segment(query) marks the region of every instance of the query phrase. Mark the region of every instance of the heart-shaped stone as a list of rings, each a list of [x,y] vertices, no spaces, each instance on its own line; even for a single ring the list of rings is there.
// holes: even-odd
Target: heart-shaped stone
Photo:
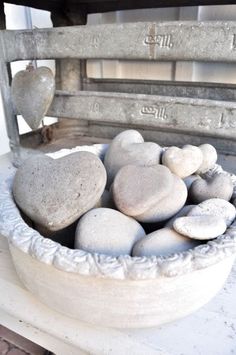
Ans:
[[[83,214],[95,205],[103,193],[106,182],[106,171],[100,159],[94,154],[87,152],[77,152],[55,160],[46,156],[33,157],[24,162],[17,171],[14,179],[13,188],[14,199],[23,212],[36,223],[52,231],[61,230],[75,221]]]
[[[170,218],[180,211],[184,205],[186,201],[187,197],[187,189],[185,184],[182,179],[177,176],[173,174],[173,183],[171,191],[165,197],[158,201],[153,205],[148,208],[145,212],[134,217],[139,221],[147,223],[151,223],[164,221]]]
[[[149,166],[155,165],[160,163],[160,159],[162,148],[158,144],[150,142],[144,142],[143,138],[139,132],[134,130],[126,130],[115,137],[109,147],[106,153],[104,161],[105,166],[107,171],[108,179],[107,185],[109,188],[115,176],[119,169],[126,165]]]
[[[202,152],[198,147],[190,145],[185,145],[182,149],[177,147],[171,147],[166,150],[163,154],[162,159],[162,163],[170,169],[173,173],[182,178],[184,178],[196,172],[202,163],[203,159]]]
[[[51,103],[53,99],[55,90],[55,81],[54,76],[51,70],[47,67],[40,67],[36,69],[32,69],[32,67],[28,67],[31,69],[27,70],[19,71],[14,77],[12,81],[11,91],[12,93],[12,100],[15,107],[18,113],[22,115],[25,120],[32,130],[37,129],[46,114]]]
[[[208,144],[203,144],[199,146],[199,149],[202,151],[203,159],[202,163],[198,169],[196,173],[198,174],[202,174],[207,172],[209,169],[213,168],[217,160],[217,152],[215,148],[212,145]]]
[[[224,174],[218,174],[211,178],[206,180],[200,178],[194,181],[191,186],[189,191],[189,195],[192,201],[197,204],[209,199],[215,198],[219,198],[228,201],[231,199],[233,192],[233,185],[232,181],[230,177]]]
[[[145,212],[155,205],[159,201],[170,193],[172,189],[174,179],[169,169],[161,165],[158,165],[150,167],[143,167],[132,165],[127,165],[120,169],[115,178],[112,187],[114,201],[118,209],[125,214],[135,217]]]

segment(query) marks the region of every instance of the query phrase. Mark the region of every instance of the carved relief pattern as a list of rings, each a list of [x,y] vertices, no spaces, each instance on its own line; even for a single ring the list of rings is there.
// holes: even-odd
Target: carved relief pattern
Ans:
[[[41,262],[51,265],[56,268],[68,272],[77,273],[82,275],[116,279],[133,279],[138,280],[159,278],[159,276],[172,277],[188,273],[194,270],[202,269],[215,264],[225,258],[236,254],[236,221],[228,228],[225,234],[212,241],[185,252],[180,253],[176,253],[166,257],[133,257],[127,256],[113,257],[105,255],[93,254],[80,250],[74,250],[64,247],[59,244],[41,236],[38,232],[28,226],[23,220],[11,194],[14,172],[7,180],[0,185],[0,233],[7,237],[10,244],[33,257]],[[95,145],[91,147],[77,147],[71,150],[65,149],[49,155],[55,158],[77,151],[84,150],[90,151],[102,157],[108,145]],[[211,176],[221,173],[225,173],[220,166],[217,165],[206,175]],[[234,185],[234,194],[236,197],[236,175],[230,175]]]

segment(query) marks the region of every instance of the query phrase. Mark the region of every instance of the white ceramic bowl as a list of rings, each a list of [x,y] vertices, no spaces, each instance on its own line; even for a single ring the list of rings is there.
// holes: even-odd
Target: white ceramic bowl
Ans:
[[[8,238],[11,254],[18,274],[26,288],[45,304],[61,313],[80,320],[94,324],[111,327],[146,327],[155,326],[178,319],[191,313],[207,303],[222,287],[231,269],[236,253],[236,221],[231,225],[223,235],[214,240],[186,252],[174,254],[167,257],[133,257],[127,256],[113,257],[69,249],[44,237],[25,223],[13,199],[11,189],[13,178],[12,174],[0,187],[0,232]],[[80,147],[70,150],[63,150],[50,155],[56,158],[80,150],[88,150],[102,156],[107,145],[95,145],[88,147]],[[216,165],[207,175],[212,175],[222,172],[222,168]],[[231,175],[235,188],[233,193],[236,197],[236,176]]]

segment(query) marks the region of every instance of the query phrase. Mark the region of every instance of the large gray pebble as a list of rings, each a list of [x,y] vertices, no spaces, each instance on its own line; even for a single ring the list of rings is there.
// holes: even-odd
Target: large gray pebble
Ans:
[[[144,237],[135,244],[133,248],[132,255],[135,256],[166,256],[171,254],[176,253],[182,252],[190,249],[198,245],[199,243],[189,238],[179,234],[175,230],[168,228],[163,228],[152,233]]]
[[[213,239],[223,234],[226,230],[227,226],[224,219],[217,216],[211,215],[203,216],[197,216],[191,217],[189,216],[177,218],[173,224],[174,228],[177,232],[190,238],[201,240],[208,240]]]
[[[160,163],[160,159],[162,148],[158,144],[150,142],[144,142],[143,138],[139,132],[134,130],[128,130],[119,134],[114,138],[109,147],[105,155],[104,164],[106,168],[108,177],[107,182],[107,186],[110,186],[116,174],[120,168],[126,165],[150,166],[155,165]]]
[[[176,214],[165,224],[165,228],[173,228],[173,224],[176,219],[180,217],[186,216],[190,211],[192,208],[196,206],[197,205],[186,205]]]
[[[188,216],[205,216],[212,215],[224,219],[228,227],[231,223],[232,223],[236,216],[236,210],[234,206],[230,203],[229,202],[222,199],[214,198],[205,201],[201,203],[193,208],[192,208],[188,214]]]
[[[198,179],[193,182],[191,186],[189,191],[189,195],[192,201],[197,204],[202,202],[208,199],[217,198],[223,199],[227,201],[231,199],[233,192],[233,185],[232,181],[230,177],[224,174],[218,174],[211,178],[207,179]]]
[[[173,174],[173,179],[174,181],[171,192],[167,196],[160,200],[154,205],[141,214],[134,217],[139,221],[147,223],[151,223],[164,221],[170,218],[180,211],[184,205],[186,201],[187,197],[187,189],[182,179],[177,176]]]
[[[76,229],[75,244],[75,248],[81,249],[93,253],[99,253],[114,256],[125,255],[130,254],[134,244],[140,239],[145,236],[145,232],[141,225],[137,221],[130,217],[124,215],[118,211],[105,208],[97,208],[89,211],[81,218]]]
[[[74,222],[84,213],[93,207],[101,197],[106,183],[106,171],[100,159],[94,154],[87,152],[78,152],[55,160],[46,156],[33,157],[24,162],[17,171],[14,179],[13,188],[13,194],[17,204],[33,221],[49,230],[54,231],[64,228]]]
[[[121,212],[134,217],[146,212],[147,211],[172,192],[174,180],[173,175],[166,166],[159,165],[148,167],[142,167],[131,165],[127,165],[119,170],[115,178],[112,188],[114,201],[117,207]]]
[[[217,152],[216,150],[212,145],[208,144],[203,144],[199,146],[199,149],[202,151],[203,159],[201,166],[199,168],[196,173],[199,174],[205,173],[212,168],[213,168],[217,160]]]
[[[170,169],[173,173],[182,178],[184,178],[195,173],[199,168],[202,164],[203,158],[201,150],[197,147],[192,145],[185,145],[182,149],[174,146],[169,148],[163,153],[162,158],[162,163]]]

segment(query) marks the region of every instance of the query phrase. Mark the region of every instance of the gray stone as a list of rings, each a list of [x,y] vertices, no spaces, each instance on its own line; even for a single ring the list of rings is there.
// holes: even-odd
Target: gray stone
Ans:
[[[127,165],[119,170],[115,178],[112,189],[114,201],[118,209],[125,214],[132,216],[136,216],[145,212],[154,206],[171,192],[172,190],[174,180],[173,176],[167,167],[161,165],[157,165],[150,167],[143,167],[131,165]]]
[[[186,205],[176,214],[165,224],[165,228],[173,228],[173,224],[176,219],[180,217],[186,216],[190,212],[192,208],[196,206],[197,205]]]
[[[189,196],[193,202],[197,204],[209,199],[215,198],[219,198],[228,201],[231,199],[233,192],[233,184],[231,179],[228,175],[222,174],[218,174],[210,178],[205,180],[200,178],[193,182],[190,188],[189,192]]]
[[[236,210],[234,206],[230,203],[225,200],[217,198],[213,198],[205,201],[201,203],[193,208],[192,208],[188,214],[188,216],[204,216],[213,215],[219,218],[223,218],[228,226],[233,222],[236,216]]]
[[[23,163],[16,173],[13,185],[13,193],[16,203],[23,211],[28,216],[36,223],[43,226],[49,230],[55,231],[63,228],[69,225],[75,221],[84,213],[93,207],[100,198],[104,190],[106,182],[106,171],[100,159],[94,154],[87,152],[77,152],[56,160],[45,156],[32,157]]]
[[[188,190],[189,190],[191,186],[194,181],[200,178],[200,177],[201,176],[197,175],[193,174],[195,175],[191,175],[183,179],[184,182]]]
[[[107,254],[112,256],[116,256],[130,254],[134,244],[140,239],[145,236],[145,232],[141,225],[136,220],[121,213],[121,212],[106,208],[100,208],[96,209],[93,209],[86,213],[80,220],[77,226],[75,238],[75,248],[84,250],[93,253]]]
[[[177,147],[171,147],[166,150],[163,154],[162,159],[162,163],[170,169],[173,173],[182,178],[184,178],[195,173],[199,168],[202,163],[203,159],[202,152],[198,147],[190,145],[185,145],[182,149]]]
[[[12,98],[14,105],[19,113],[21,114],[31,129],[37,129],[46,114],[51,103],[53,99],[55,90],[55,83],[54,76],[50,68],[44,67],[38,67],[40,68],[20,71],[15,75],[12,81],[12,85],[11,89],[12,93]]]
[[[139,221],[147,223],[159,222],[164,221],[170,218],[180,211],[183,207],[186,201],[187,197],[187,189],[183,181],[177,176],[173,174],[174,181],[171,192],[166,196],[162,199],[156,202],[156,204],[151,207],[141,214],[134,217]]]
[[[132,251],[132,256],[165,256],[176,253],[182,252],[193,248],[199,244],[195,241],[178,233],[174,230],[169,228],[164,228],[151,233],[144,237],[137,242],[135,244]]]
[[[203,144],[199,146],[199,148],[202,152],[203,158],[202,164],[201,165],[197,171],[197,174],[200,174],[205,173],[212,168],[213,168],[217,160],[217,152],[215,148],[212,145],[208,144]]]
[[[106,168],[107,172],[108,179],[107,186],[109,187],[120,168],[126,165],[149,166],[155,165],[160,163],[160,158],[162,150],[158,144],[150,142],[144,142],[143,138],[139,132],[134,130],[127,130],[122,132],[115,137],[111,143],[105,155],[104,164]]]
[[[221,235],[225,232],[227,227],[226,223],[224,219],[217,216],[211,215],[203,215],[201,216],[195,216],[191,217],[189,216],[177,218],[173,224],[174,228],[177,232],[190,238],[201,240],[208,240],[213,239]]]

